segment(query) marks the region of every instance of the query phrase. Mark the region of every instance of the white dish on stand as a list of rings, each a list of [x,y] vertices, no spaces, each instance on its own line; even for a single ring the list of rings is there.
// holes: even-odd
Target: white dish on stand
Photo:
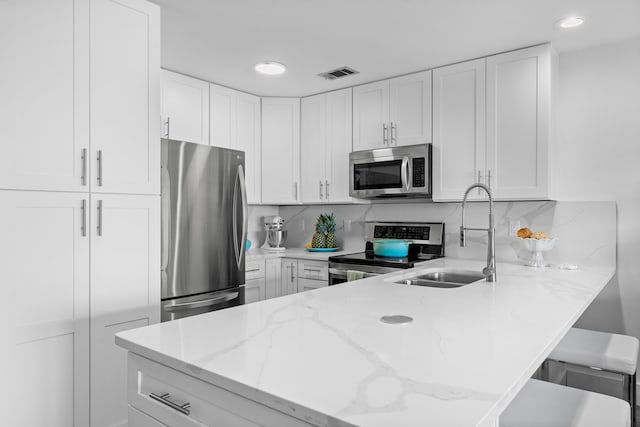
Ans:
[[[527,250],[531,251],[531,257],[525,265],[532,267],[542,268],[543,267],[549,267],[550,265],[544,260],[543,253],[547,252],[553,248],[556,244],[559,239],[557,238],[548,239],[518,238],[525,243],[524,244]]]

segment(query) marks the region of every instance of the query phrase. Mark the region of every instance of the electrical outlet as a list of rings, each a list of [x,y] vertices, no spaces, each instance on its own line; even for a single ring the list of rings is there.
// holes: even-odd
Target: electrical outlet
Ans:
[[[517,221],[509,221],[509,235],[512,236],[517,236],[517,231],[521,228],[521,224],[519,220]]]

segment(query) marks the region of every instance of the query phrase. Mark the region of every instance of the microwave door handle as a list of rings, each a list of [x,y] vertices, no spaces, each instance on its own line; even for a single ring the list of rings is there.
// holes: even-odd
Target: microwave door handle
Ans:
[[[411,183],[410,181],[409,160],[409,158],[405,156],[402,160],[401,169],[401,180],[402,186],[405,191],[409,191]]]

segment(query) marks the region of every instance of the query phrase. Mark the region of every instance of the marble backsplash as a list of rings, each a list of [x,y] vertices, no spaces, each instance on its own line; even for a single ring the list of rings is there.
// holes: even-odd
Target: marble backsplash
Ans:
[[[616,265],[616,202],[542,202],[495,202],[494,207],[496,234],[496,254],[498,261],[518,262],[529,258],[530,254],[518,239],[508,234],[510,222],[519,221],[522,227],[528,227],[534,231],[545,231],[559,240],[555,248],[545,254],[545,259],[554,264],[571,263],[581,266],[594,265]],[[364,224],[369,221],[445,222],[445,256],[467,259],[482,259],[486,258],[487,236],[485,232],[467,231],[467,245],[464,249],[459,246],[459,229],[461,218],[461,203],[412,202],[408,203],[387,203],[359,205],[318,205],[270,207],[252,207],[255,214],[259,210],[278,212],[285,220],[285,228],[288,232],[286,247],[303,247],[311,241],[317,216],[321,213],[333,212],[337,219],[337,234],[338,244],[342,249],[356,252],[364,249]],[[470,201],[465,208],[465,221],[467,226],[486,227],[488,220],[488,203]]]

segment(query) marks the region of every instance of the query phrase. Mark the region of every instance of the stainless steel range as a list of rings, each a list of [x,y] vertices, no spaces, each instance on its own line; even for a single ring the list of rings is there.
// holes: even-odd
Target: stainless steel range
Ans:
[[[349,272],[360,272],[364,278],[380,275],[399,270],[412,268],[419,262],[442,257],[444,256],[444,223],[376,222],[368,222],[365,226],[366,243],[364,252],[329,257],[329,285],[346,282]],[[373,250],[373,240],[379,238],[388,238],[405,239],[411,242],[409,246],[409,253],[407,257],[395,258],[376,256]],[[351,276],[358,276],[352,273]]]

